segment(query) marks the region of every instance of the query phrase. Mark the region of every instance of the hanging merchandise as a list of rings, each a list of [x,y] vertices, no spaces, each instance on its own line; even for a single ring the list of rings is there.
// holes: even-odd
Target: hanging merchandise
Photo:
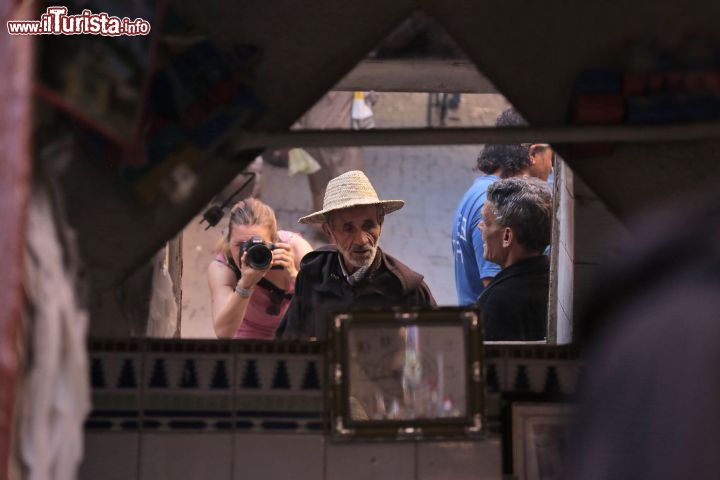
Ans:
[[[375,127],[373,112],[369,105],[367,104],[364,92],[354,92],[351,113],[351,118],[352,128],[356,130],[371,129]]]
[[[302,174],[310,175],[315,173],[321,169],[320,165],[306,150],[299,148],[292,148],[288,154],[289,159],[288,162],[288,172],[290,176],[292,176],[299,173]]]

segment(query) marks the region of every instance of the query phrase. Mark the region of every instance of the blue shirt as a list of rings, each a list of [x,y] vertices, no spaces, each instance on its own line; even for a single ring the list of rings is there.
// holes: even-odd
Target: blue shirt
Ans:
[[[458,302],[460,306],[474,304],[484,289],[482,278],[494,277],[501,269],[499,265],[484,260],[482,233],[477,227],[481,220],[481,210],[486,198],[488,187],[500,178],[492,175],[487,175],[477,178],[461,200],[457,208],[451,234],[455,269],[455,279]]]

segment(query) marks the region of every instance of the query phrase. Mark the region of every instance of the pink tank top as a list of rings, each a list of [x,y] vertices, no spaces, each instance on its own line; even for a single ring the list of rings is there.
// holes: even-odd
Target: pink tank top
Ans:
[[[274,339],[275,331],[288,308],[294,289],[294,284],[286,291],[279,289],[272,291],[257,284],[253,291],[243,321],[233,337],[237,339],[265,339],[270,340]],[[292,232],[279,230],[278,235],[281,242],[288,243],[295,234]],[[238,276],[237,266],[228,263],[222,252],[214,258],[233,270]]]

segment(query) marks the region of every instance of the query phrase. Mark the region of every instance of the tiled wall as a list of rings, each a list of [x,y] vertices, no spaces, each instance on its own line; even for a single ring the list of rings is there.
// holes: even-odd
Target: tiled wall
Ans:
[[[86,452],[79,479],[88,479],[279,479],[296,478],[319,479],[403,479],[500,478],[500,439],[492,432],[482,441],[333,444],[323,433],[324,352],[322,344],[289,345],[285,344],[208,341],[149,341],[145,342],[93,342],[90,347],[94,410],[86,425]],[[573,393],[578,369],[573,350],[567,347],[521,346],[487,346],[486,357],[488,425],[498,429],[500,391],[538,391]]]

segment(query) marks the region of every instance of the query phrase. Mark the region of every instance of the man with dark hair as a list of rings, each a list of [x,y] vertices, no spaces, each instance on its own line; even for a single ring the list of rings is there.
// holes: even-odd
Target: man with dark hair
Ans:
[[[535,143],[537,144],[523,144],[523,147],[527,147],[527,152],[530,163],[528,170],[528,175],[535,177],[547,182],[552,183],[550,177],[553,169],[554,161],[554,152],[551,146],[548,144]]]
[[[541,143],[528,143],[520,145],[526,150],[526,154],[529,159],[529,166],[527,169],[527,174],[548,182],[553,166],[554,152],[549,144]],[[503,112],[496,120],[496,127],[519,127],[528,125],[527,121],[512,107]]]
[[[497,117],[496,122],[496,127],[518,127],[527,126],[528,122],[513,107],[510,107],[504,111]]]
[[[478,157],[477,162],[478,169],[484,173],[498,177],[505,178],[530,174],[531,165],[527,149],[519,144],[494,144],[485,146]]]
[[[457,208],[451,234],[455,268],[455,278],[458,304],[462,306],[474,304],[479,296],[490,281],[500,270],[500,266],[484,260],[482,234],[477,228],[481,218],[481,209],[485,201],[487,188],[494,182],[502,178],[525,175],[529,172],[530,164],[527,149],[518,144],[502,144],[500,145],[487,145],[481,152],[477,160],[477,167],[484,175],[477,178],[462,198]],[[498,117],[498,126],[502,118],[509,115],[507,110]]]
[[[487,198],[482,209],[482,220],[478,228],[482,230],[484,245],[484,258],[501,266],[502,270],[492,281],[479,297],[478,303],[483,313],[486,340],[520,341],[541,340],[546,336],[546,320],[549,286],[549,261],[544,252],[551,239],[552,205],[551,193],[547,183],[533,178],[508,178],[496,182],[488,188]]]
[[[485,199],[488,186],[501,178],[532,176],[547,182],[552,170],[554,154],[552,148],[547,144],[499,144],[486,146],[477,158],[477,167],[484,175],[477,178],[461,200],[457,208],[451,234],[455,268],[455,275],[458,304],[462,306],[473,304],[500,269],[498,265],[484,259],[482,254],[483,244],[481,232],[476,229],[480,221],[480,213]],[[509,108],[500,114],[496,120],[496,127],[520,127],[528,124],[514,108]]]

